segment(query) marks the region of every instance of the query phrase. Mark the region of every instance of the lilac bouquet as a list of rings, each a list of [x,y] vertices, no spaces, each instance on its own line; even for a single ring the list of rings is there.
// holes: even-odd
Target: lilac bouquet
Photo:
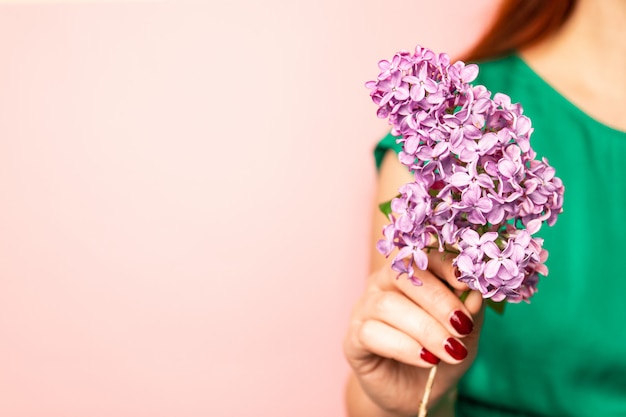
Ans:
[[[401,186],[398,197],[380,207],[391,220],[383,229],[384,238],[378,242],[377,249],[387,257],[398,248],[392,263],[393,270],[406,275],[416,285],[422,284],[414,273],[414,265],[425,271],[429,260],[424,250],[436,249],[454,253],[458,279],[493,302],[507,301],[514,302],[526,301],[536,292],[539,275],[547,275],[548,271],[544,263],[547,257],[542,238],[533,237],[544,221],[553,226],[562,210],[564,186],[546,159],[537,160],[529,141],[532,130],[530,118],[524,116],[521,104],[512,104],[509,97],[499,92],[492,96],[484,86],[470,84],[478,75],[478,66],[461,62],[450,63],[449,57],[418,46],[413,54],[403,51],[396,54],[391,61],[379,61],[380,73],[376,80],[367,82],[372,100],[378,105],[377,117],[387,118],[402,147],[398,160],[414,174],[414,181]]]

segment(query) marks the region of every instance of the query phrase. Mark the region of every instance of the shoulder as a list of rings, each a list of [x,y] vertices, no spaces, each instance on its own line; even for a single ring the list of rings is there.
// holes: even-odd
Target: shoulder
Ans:
[[[516,55],[509,55],[504,57],[477,63],[479,67],[479,73],[474,83],[483,85],[493,92],[504,92],[506,93],[515,87],[523,77],[524,67],[523,61]]]

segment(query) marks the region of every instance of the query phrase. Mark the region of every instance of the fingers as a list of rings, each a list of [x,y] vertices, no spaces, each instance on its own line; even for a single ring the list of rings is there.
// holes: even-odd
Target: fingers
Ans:
[[[447,251],[441,252],[437,250],[431,250],[428,254],[428,271],[454,289],[456,297],[460,297],[462,293],[469,291],[468,297],[463,304],[467,311],[473,316],[479,312],[483,303],[483,297],[478,291],[470,291],[468,286],[457,279],[458,270],[453,266],[452,261],[458,255]]]
[[[368,320],[362,324],[359,334],[359,341],[366,350],[381,357],[392,359],[405,364],[421,367],[429,367],[439,363],[439,359],[427,350],[415,339],[410,336],[406,333],[384,322],[376,320]]]
[[[419,286],[414,285],[410,280],[403,276],[396,279],[385,273],[379,274],[379,285],[382,290],[394,290],[399,291],[424,310],[436,320],[453,336],[462,337],[471,333],[473,329],[473,323],[472,316],[475,311],[469,311],[457,294],[451,291],[445,283],[429,271],[423,271],[417,270],[416,274],[423,284]]]
[[[465,283],[458,281],[457,270],[452,264],[452,260],[457,256],[457,254],[446,251],[441,252],[436,249],[431,249],[428,253],[428,268],[431,272],[456,290],[465,291],[469,289]]]
[[[484,306],[484,299],[482,294],[478,291],[475,290],[470,292],[465,300],[464,304],[467,309],[472,315],[474,318],[478,314]]]
[[[461,339],[472,331],[474,324],[459,299],[444,284],[434,278],[418,288],[408,282],[415,292],[423,292],[417,297],[410,298],[402,291],[379,291],[368,298],[363,310],[368,312],[369,318],[363,321],[362,329],[371,330],[369,321],[381,323],[403,334],[402,344],[398,345],[399,337],[395,338],[392,346],[387,346],[388,340],[379,340],[387,337],[391,330],[381,330],[380,324],[374,325],[373,329],[382,331],[377,337],[367,331],[360,340],[367,348],[375,349],[376,354],[419,366],[429,366],[438,362],[437,358],[449,363],[458,363],[467,356],[467,349]],[[427,301],[429,294],[439,293],[433,297],[433,303]],[[402,356],[397,350],[401,348]],[[411,344],[405,338],[412,340]]]

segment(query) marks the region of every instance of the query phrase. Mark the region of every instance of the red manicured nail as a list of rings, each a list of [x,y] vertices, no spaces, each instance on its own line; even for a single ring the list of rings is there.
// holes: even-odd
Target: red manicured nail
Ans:
[[[474,325],[471,319],[461,311],[457,310],[453,314],[450,319],[451,324],[458,333],[462,335],[466,335],[470,334],[473,330]]]
[[[434,365],[437,365],[440,361],[441,360],[432,353],[423,347],[420,353],[420,357],[425,361]]]
[[[462,274],[460,270],[457,268],[454,269],[454,274],[456,278],[460,278]]]
[[[453,338],[449,338],[444,342],[444,347],[450,356],[457,360],[461,360],[465,358],[468,353],[466,348],[457,340]]]

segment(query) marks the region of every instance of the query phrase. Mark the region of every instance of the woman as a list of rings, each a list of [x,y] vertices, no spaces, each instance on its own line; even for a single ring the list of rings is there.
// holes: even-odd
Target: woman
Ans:
[[[531,142],[538,155],[547,157],[566,186],[564,212],[555,226],[541,231],[549,257],[550,275],[539,283],[539,290],[530,304],[511,304],[502,316],[485,310],[481,295],[472,292],[463,304],[457,296],[468,288],[456,280],[451,261],[436,253],[429,254],[429,271],[418,271],[424,286],[416,287],[404,278],[396,280],[387,260],[375,252],[365,291],[354,308],[343,348],[353,371],[347,386],[346,402],[350,417],[416,416],[430,367],[439,363],[428,415],[433,416],[476,416],[626,416],[626,280],[626,269],[619,262],[626,252],[626,118],[622,114],[626,106],[626,2],[622,0],[582,1],[505,0],[491,29],[465,60],[482,62],[476,84],[485,84],[490,91],[507,93],[514,102],[521,102],[535,129]],[[379,203],[394,197],[400,185],[413,179],[389,149],[398,150],[394,137],[388,136],[379,144]],[[377,214],[372,232],[378,241],[386,218]]]

